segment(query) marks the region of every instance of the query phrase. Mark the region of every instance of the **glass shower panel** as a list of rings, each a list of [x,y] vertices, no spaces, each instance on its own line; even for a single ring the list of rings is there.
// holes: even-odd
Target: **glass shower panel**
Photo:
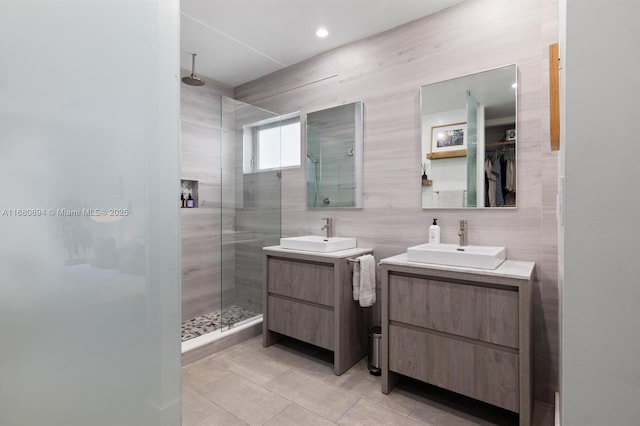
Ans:
[[[466,109],[467,119],[466,132],[467,154],[466,158],[467,178],[467,186],[464,207],[477,207],[477,158],[478,126],[478,103],[468,90],[467,92],[466,101]]]
[[[278,129],[279,115],[229,98],[222,97],[221,195],[222,259],[222,322],[224,330],[262,314],[262,250],[264,246],[278,245],[281,234],[281,204],[280,171],[276,169],[258,171],[260,149],[258,137],[259,130],[267,125],[271,129]],[[268,139],[271,155],[280,158],[279,135],[275,144],[273,138]]]
[[[179,426],[181,421],[180,345],[180,230],[177,196],[179,192],[179,4],[177,0],[106,0],[97,2],[37,1],[0,1],[0,39],[12,41],[0,45],[0,236],[0,425],[95,426],[129,425],[144,426]]]

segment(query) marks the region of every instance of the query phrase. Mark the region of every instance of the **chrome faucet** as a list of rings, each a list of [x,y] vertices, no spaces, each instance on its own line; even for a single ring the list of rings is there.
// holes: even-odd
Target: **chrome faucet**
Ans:
[[[467,221],[465,220],[460,220],[460,227],[458,233],[459,238],[460,236],[459,245],[462,246],[466,246],[468,245],[467,232]]]
[[[329,238],[333,237],[333,227],[332,218],[323,218],[321,219],[326,221],[326,222],[321,228],[321,230],[326,230],[326,237]]]

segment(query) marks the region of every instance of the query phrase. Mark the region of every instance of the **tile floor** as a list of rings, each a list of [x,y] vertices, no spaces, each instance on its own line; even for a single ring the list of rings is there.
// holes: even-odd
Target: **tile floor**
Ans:
[[[392,426],[415,425],[443,426],[448,425],[517,425],[517,417],[512,413],[411,380],[403,380],[388,396],[380,392],[380,378],[369,374],[365,358],[341,376],[334,376],[331,361],[331,353],[293,340],[286,340],[267,348],[262,348],[262,336],[258,336],[225,350],[183,367],[183,426],[212,426],[259,425],[277,426],[328,425],[388,425]],[[553,424],[553,406],[536,402],[533,422],[534,426],[549,426]]]

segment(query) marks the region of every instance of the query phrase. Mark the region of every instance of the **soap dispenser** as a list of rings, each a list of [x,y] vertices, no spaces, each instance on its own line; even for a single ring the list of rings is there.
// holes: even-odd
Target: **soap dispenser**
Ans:
[[[191,191],[188,195],[188,199],[186,200],[186,204],[187,208],[191,208],[195,207],[194,204],[194,200],[192,197]]]
[[[440,244],[440,227],[437,223],[437,219],[435,217],[432,224],[429,228],[429,244]]]

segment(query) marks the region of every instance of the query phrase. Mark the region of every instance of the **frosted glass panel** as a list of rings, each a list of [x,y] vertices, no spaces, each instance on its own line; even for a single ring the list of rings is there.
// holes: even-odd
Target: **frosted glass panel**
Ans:
[[[0,424],[4,426],[23,425],[100,425],[180,425],[180,333],[179,194],[178,2],[174,0],[82,1],[19,1],[0,1],[0,137]]]

